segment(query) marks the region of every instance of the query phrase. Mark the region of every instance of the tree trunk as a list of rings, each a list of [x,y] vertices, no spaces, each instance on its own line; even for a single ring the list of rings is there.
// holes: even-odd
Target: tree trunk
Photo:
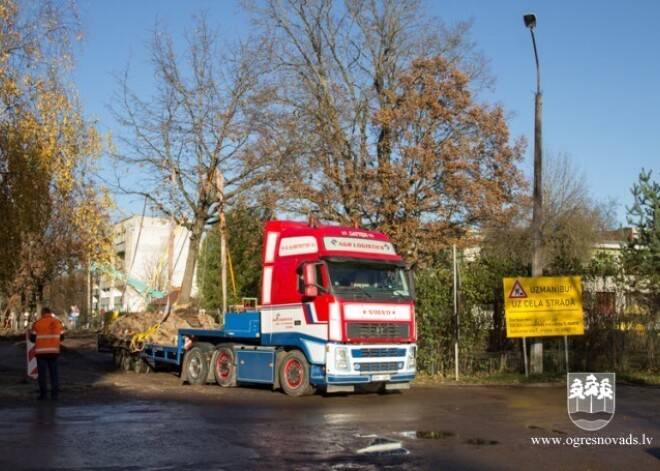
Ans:
[[[186,304],[191,302],[191,293],[193,284],[197,258],[199,253],[201,239],[203,232],[205,222],[203,218],[196,218],[191,228],[191,232],[189,242],[189,246],[187,259],[179,297],[178,300],[178,304]]]

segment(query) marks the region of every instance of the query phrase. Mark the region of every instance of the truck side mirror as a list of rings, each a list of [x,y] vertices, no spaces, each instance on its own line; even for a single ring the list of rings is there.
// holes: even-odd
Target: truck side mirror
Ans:
[[[314,297],[318,296],[317,272],[316,268],[316,264],[310,263],[304,265],[303,273],[304,291],[305,296],[310,297]]]
[[[416,298],[415,283],[414,275],[412,270],[408,269],[406,269],[406,274],[409,292],[410,292],[410,296],[414,299]]]

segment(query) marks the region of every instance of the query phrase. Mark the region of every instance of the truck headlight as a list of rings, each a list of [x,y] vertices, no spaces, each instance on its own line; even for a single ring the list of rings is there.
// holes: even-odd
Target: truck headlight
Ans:
[[[416,368],[416,347],[411,347],[408,353],[408,364],[409,368]]]
[[[349,368],[348,353],[347,349],[343,348],[337,348],[335,355],[335,368],[338,370],[348,370]]]

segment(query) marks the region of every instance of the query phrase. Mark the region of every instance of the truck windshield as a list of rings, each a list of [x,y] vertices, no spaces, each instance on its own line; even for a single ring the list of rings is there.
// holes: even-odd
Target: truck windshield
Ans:
[[[342,262],[327,260],[327,264],[329,277],[333,292],[340,298],[352,300],[401,301],[410,301],[413,297],[410,279],[403,267],[393,265],[377,263],[367,263],[351,261]]]

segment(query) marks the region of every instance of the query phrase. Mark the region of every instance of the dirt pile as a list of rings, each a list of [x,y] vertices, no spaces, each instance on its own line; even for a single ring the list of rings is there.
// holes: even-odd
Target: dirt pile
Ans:
[[[201,328],[210,329],[215,327],[214,319],[209,315],[197,312],[193,313],[188,309],[171,312],[167,317],[163,313],[151,312],[145,312],[122,315],[113,322],[107,331],[107,337],[112,342],[131,342],[152,343],[162,345],[169,345],[173,346],[177,344],[177,334],[179,329],[192,328]],[[134,340],[135,335],[139,337]]]

